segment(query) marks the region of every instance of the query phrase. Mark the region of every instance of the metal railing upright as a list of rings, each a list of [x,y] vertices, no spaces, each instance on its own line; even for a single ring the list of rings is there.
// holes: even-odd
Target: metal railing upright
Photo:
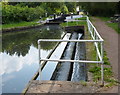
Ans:
[[[87,20],[86,18],[88,29],[89,33],[90,32],[92,40],[80,40],[82,39],[78,40],[69,40],[55,39],[39,39],[38,42],[39,56],[39,70],[40,80],[43,78],[41,78],[42,76],[41,71],[42,73],[41,69],[41,65],[42,67],[41,61],[47,61],[62,62],[72,62],[87,63],[97,63],[101,64],[101,84],[104,85],[104,69],[103,62],[104,64],[103,59],[103,43],[104,41],[94,26],[89,19],[90,18],[86,16]],[[55,59],[49,59],[43,58],[45,59],[41,58],[40,43],[42,42],[93,42],[96,49],[97,55],[97,56],[99,60],[95,61],[83,60],[69,60]]]

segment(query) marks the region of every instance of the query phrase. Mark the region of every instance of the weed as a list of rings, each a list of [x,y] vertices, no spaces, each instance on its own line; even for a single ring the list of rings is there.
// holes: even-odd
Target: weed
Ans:
[[[83,86],[87,86],[87,83],[84,81],[80,81],[80,82]]]

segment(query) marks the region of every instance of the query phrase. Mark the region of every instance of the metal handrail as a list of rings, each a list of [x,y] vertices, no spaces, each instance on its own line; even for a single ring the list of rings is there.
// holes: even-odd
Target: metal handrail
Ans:
[[[88,15],[87,18],[87,24],[90,24],[95,31],[95,32],[99,38],[100,40],[104,41],[100,35],[97,31],[95,27],[89,19]],[[88,29],[89,29],[89,28],[88,27]]]
[[[60,62],[72,62],[87,63],[100,63],[101,65],[101,82],[103,86],[104,84],[104,71],[103,62],[104,64],[103,59],[103,43],[104,41],[100,35],[97,31],[96,29],[89,19],[90,18],[86,16],[87,20],[88,30],[90,32],[92,39],[93,40],[69,40],[55,39],[39,39],[38,42],[39,56],[39,66],[40,64],[39,69],[40,81],[41,79],[41,61],[54,61],[57,62],[55,61]],[[95,61],[83,60],[69,60],[55,59],[41,59],[40,42],[93,42],[96,48],[97,53],[97,57],[98,56],[100,60]],[[99,43],[100,43],[101,49],[100,51],[98,44]],[[94,32],[94,36],[93,34]]]
[[[38,45],[40,42],[103,42],[103,40],[68,40],[56,39],[39,39],[38,41]]]

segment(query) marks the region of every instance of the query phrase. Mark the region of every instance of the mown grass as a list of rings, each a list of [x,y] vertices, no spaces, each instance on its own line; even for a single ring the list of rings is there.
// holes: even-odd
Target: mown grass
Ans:
[[[2,24],[2,29],[15,28],[17,27],[30,26],[38,25],[39,23],[36,22],[40,19],[35,20],[30,22],[23,21],[21,22],[13,23],[13,22],[9,24]]]
[[[86,26],[86,21],[74,21],[70,22],[67,22],[59,24],[63,27],[70,26],[74,26],[81,25]]]
[[[111,20],[110,17],[97,17],[99,18],[104,21],[105,21],[107,25],[115,30],[116,32],[120,33],[120,28],[118,27],[118,23],[107,22]]]
[[[86,20],[86,17],[82,17],[81,18],[77,18],[74,20]]]

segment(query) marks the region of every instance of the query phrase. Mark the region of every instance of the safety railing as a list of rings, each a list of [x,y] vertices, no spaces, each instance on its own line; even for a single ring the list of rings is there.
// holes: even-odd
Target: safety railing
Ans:
[[[42,67],[41,61],[46,61],[61,62],[72,62],[87,63],[95,63],[99,64],[97,63],[101,64],[101,84],[104,85],[104,69],[103,62],[104,64],[103,59],[103,43],[104,41],[97,31],[96,29],[89,19],[89,17],[85,17],[87,18],[86,22],[87,20],[88,31],[90,32],[91,36],[92,39],[90,40],[82,40],[84,39],[80,40],[82,39],[78,40],[69,40],[55,39],[39,39],[38,42],[39,56],[39,69],[40,81],[42,76],[41,73],[41,65]],[[70,60],[56,59],[49,59],[43,58],[45,59],[41,58],[41,48],[40,43],[42,42],[93,42],[96,49],[97,55],[97,59],[99,59],[94,61],[86,60]]]

